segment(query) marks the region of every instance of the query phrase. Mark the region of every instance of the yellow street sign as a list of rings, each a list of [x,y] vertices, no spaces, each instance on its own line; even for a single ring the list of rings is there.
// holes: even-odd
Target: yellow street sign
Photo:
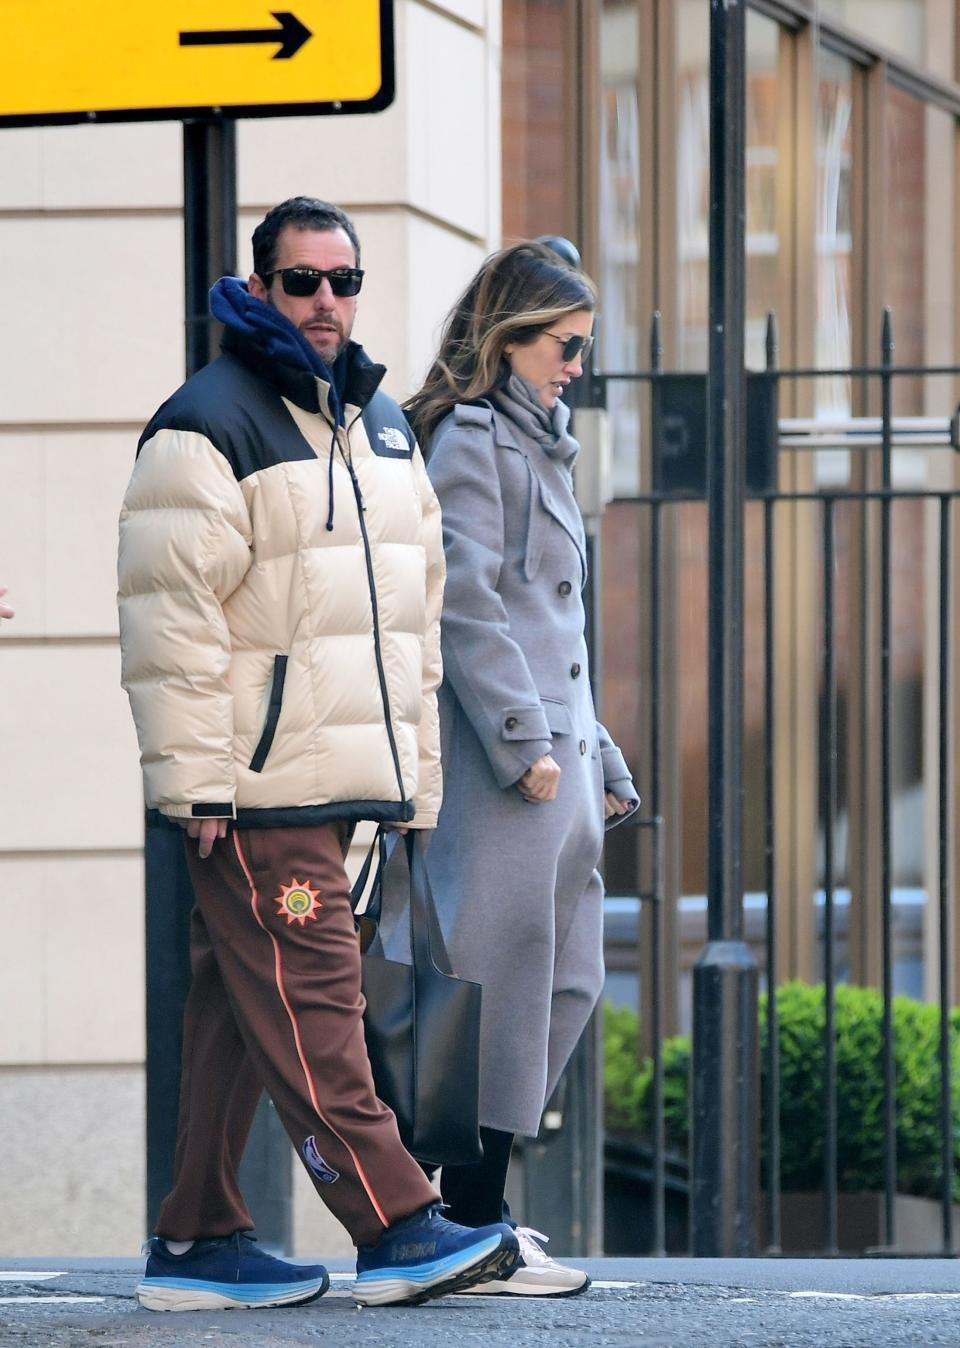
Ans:
[[[0,125],[36,125],[85,121],[178,119],[221,113],[229,117],[372,111],[388,106],[394,95],[393,0],[140,0],[21,0],[3,5],[4,34],[0,49]],[[270,9],[271,4],[286,4],[289,9]]]

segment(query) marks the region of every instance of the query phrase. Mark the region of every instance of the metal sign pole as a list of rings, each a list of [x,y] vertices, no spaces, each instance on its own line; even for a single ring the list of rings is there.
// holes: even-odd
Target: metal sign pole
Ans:
[[[711,0],[711,135],[708,447],[709,576],[708,811],[708,942],[694,969],[694,1027],[691,1243],[696,1256],[744,1256],[754,1253],[758,1157],[757,967],[743,937],[742,835],[743,787],[743,531],[745,484],[745,104],[746,0]]]
[[[236,123],[231,120],[212,120],[202,119],[183,123],[186,367],[187,378],[216,358],[219,349],[220,327],[209,315],[208,291],[219,277],[236,273],[237,258]]]

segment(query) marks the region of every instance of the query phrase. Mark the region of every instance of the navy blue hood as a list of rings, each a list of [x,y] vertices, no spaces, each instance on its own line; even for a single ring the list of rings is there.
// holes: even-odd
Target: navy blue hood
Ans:
[[[348,365],[346,352],[341,352],[332,367],[327,365],[299,330],[279,310],[250,294],[246,283],[233,276],[226,276],[217,281],[208,294],[210,311],[226,328],[252,341],[269,360],[311,373],[328,383],[330,410],[338,425],[344,423],[344,393]]]

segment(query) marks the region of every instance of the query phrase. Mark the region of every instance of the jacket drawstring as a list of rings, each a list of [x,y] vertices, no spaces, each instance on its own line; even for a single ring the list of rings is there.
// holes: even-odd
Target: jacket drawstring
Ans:
[[[326,524],[326,531],[332,531],[334,527],[334,459],[337,448],[336,428],[333,433],[331,441],[328,474],[328,514]]]

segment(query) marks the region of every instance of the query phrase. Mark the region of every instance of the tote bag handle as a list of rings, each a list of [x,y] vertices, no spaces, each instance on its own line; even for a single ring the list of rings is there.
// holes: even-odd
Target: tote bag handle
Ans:
[[[402,837],[394,831],[379,827],[366,855],[351,891],[351,905],[355,914],[368,882],[375,853],[377,857],[377,867],[367,905],[360,917],[375,928],[379,927],[382,910],[384,871],[401,839],[405,846],[409,879],[409,913],[412,964],[419,973],[425,974],[432,970],[453,977],[453,972],[439,920],[426,866],[424,845],[420,830],[411,830]]]

